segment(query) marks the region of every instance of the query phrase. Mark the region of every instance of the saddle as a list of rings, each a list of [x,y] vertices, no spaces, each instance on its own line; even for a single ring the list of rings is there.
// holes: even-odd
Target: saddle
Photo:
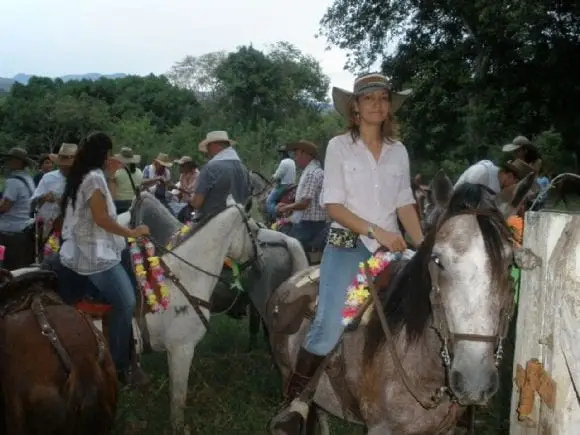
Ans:
[[[266,316],[269,326],[274,332],[285,335],[291,335],[297,332],[304,319],[313,319],[316,312],[319,288],[320,266],[314,265],[296,274],[277,288],[270,297],[266,306]],[[380,292],[387,288],[396,270],[403,265],[406,261],[398,261],[388,266],[374,281],[376,288]],[[346,328],[346,332],[353,331],[358,327],[358,322]],[[370,304],[363,316],[364,320],[372,306]]]
[[[32,301],[32,296],[40,295],[51,304],[59,305],[64,303],[58,296],[58,281],[55,272],[44,270],[35,270],[29,271],[17,276],[13,276],[11,272],[1,269],[0,272],[0,316],[4,316],[8,314],[12,314],[29,308]]]

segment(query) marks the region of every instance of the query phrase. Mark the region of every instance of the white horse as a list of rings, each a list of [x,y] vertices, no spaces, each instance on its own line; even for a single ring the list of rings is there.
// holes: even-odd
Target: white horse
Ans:
[[[242,207],[229,197],[227,203],[227,208],[213,218],[170,253],[161,254],[162,260],[184,289],[184,292],[171,279],[167,279],[170,299],[169,308],[161,313],[147,314],[145,318],[152,351],[167,351],[170,382],[171,408],[171,417],[174,434],[183,433],[188,434],[189,430],[184,421],[184,413],[190,369],[196,345],[203,338],[207,331],[205,323],[211,314],[205,304],[198,305],[199,313],[194,307],[193,299],[208,302],[215,287],[226,257],[240,263],[250,261],[259,251],[256,240],[258,229],[257,225],[249,220]],[[181,223],[161,204],[151,194],[144,192],[134,206],[155,216],[156,228],[181,228]],[[14,271],[15,276],[35,269],[28,268],[24,271]]]

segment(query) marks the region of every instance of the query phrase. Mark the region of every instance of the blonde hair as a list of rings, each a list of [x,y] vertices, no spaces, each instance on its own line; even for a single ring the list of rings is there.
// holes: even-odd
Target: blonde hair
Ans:
[[[389,107],[388,115],[385,121],[383,121],[381,128],[381,135],[383,139],[386,139],[392,142],[399,138],[399,126],[392,111],[391,107]],[[348,131],[350,131],[353,141],[356,141],[360,136],[360,126],[359,128],[360,121],[358,113],[355,106],[356,97],[353,97],[350,102],[349,105]]]

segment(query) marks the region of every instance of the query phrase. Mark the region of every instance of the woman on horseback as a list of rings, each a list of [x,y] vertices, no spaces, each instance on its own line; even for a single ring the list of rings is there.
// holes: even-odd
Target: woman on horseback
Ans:
[[[98,132],[90,135],[81,145],[68,175],[61,205],[61,212],[64,217],[62,232],[63,243],[60,252],[60,260],[62,265],[81,275],[88,276],[89,280],[112,306],[108,342],[120,381],[126,380],[130,362],[130,351],[133,313],[136,303],[134,287],[127,273],[121,264],[121,252],[125,246],[124,238],[148,235],[150,230],[144,225],[131,229],[120,226],[116,220],[116,211],[105,173],[107,166],[113,166],[110,160],[112,148],[112,140],[104,133]]]
[[[397,216],[416,247],[422,242],[423,237],[410,184],[409,159],[406,149],[400,142],[393,139],[393,114],[400,106],[409,92],[394,93],[386,77],[379,74],[368,74],[355,79],[353,93],[334,87],[333,98],[335,107],[349,122],[349,131],[330,140],[326,152],[322,201],[332,221],[331,230],[321,261],[319,295],[317,310],[303,345],[298,354],[295,369],[290,378],[285,393],[287,406],[304,391],[326,356],[335,348],[343,333],[341,318],[348,286],[357,273],[359,263],[366,260],[381,246],[393,251],[404,251],[406,244],[398,229]],[[273,429],[286,434],[300,433],[305,422],[297,407],[291,407],[273,421]]]

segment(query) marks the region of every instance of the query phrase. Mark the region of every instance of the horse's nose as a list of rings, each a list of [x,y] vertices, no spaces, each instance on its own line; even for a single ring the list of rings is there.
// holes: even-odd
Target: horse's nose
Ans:
[[[497,392],[499,385],[499,375],[496,367],[488,368],[475,367],[470,370],[461,370],[453,369],[450,373],[449,384],[452,391],[462,405],[481,405],[486,403]]]

